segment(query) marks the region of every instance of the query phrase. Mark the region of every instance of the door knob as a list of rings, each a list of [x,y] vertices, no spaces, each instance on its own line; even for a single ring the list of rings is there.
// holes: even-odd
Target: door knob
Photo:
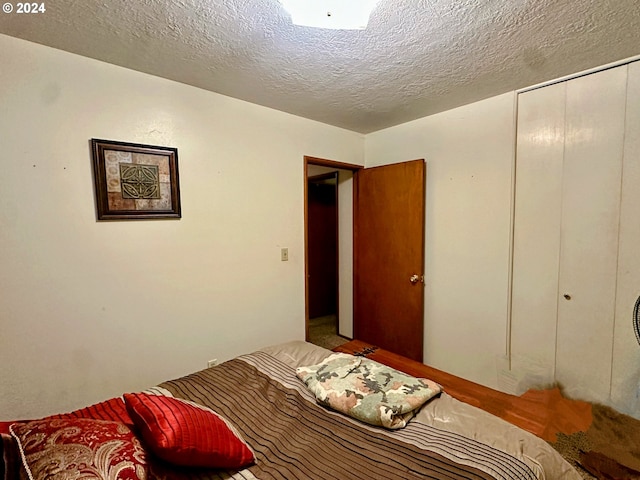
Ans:
[[[420,281],[420,277],[416,274],[415,274],[410,277],[410,282],[413,284],[415,284],[419,282]]]
[[[565,294],[563,295],[566,300],[571,300],[571,295],[567,294]]]

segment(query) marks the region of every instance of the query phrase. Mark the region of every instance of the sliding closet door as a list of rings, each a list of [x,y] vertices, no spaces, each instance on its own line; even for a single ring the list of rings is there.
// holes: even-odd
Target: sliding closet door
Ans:
[[[570,396],[609,403],[611,390],[618,256],[623,151],[625,132],[627,65],[524,93],[519,95],[515,198],[511,341],[513,370],[520,379],[529,370],[555,373],[555,378]]]
[[[520,94],[518,101],[518,122],[516,170],[512,302],[512,364],[515,370],[534,365],[546,369],[552,377],[555,364],[557,309],[563,171],[566,83],[562,83]]]
[[[620,230],[615,326],[614,333],[614,352],[612,374],[611,400],[614,408],[640,419],[640,348],[633,327],[632,320],[634,305],[640,293],[640,105],[640,62],[629,64],[626,115],[625,146],[624,154]]]
[[[625,117],[627,68],[623,66],[583,77],[567,82],[565,149],[564,156],[557,343],[556,378],[570,396],[595,401],[608,402],[610,390],[616,284],[621,181]]]

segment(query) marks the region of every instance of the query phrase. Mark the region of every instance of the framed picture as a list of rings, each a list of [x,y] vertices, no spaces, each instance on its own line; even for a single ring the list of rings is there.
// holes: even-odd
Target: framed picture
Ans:
[[[146,145],[96,139],[91,139],[98,220],[160,219],[167,218],[181,218],[178,172],[178,153],[176,148]]]

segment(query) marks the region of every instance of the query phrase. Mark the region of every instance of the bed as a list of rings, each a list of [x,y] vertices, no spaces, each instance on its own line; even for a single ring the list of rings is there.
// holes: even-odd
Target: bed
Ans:
[[[233,359],[214,367],[163,383],[145,392],[130,393],[78,411],[11,425],[11,435],[3,434],[5,479],[14,480],[20,475],[31,480],[86,478],[132,479],[286,479],[524,479],[581,479],[580,475],[545,441],[490,414],[454,398],[430,383],[428,397],[419,407],[407,412],[394,405],[391,419],[382,414],[376,416],[378,423],[350,413],[355,410],[351,404],[343,412],[327,398],[345,399],[331,391],[321,399],[308,379],[347,378],[326,367],[338,361],[346,374],[364,368],[359,356],[347,356],[299,341],[268,347]],[[407,388],[405,378],[403,385],[381,393],[386,402],[404,389],[414,398],[420,388]],[[182,437],[167,438],[167,431],[182,428]],[[380,374],[391,379],[388,369]],[[210,445],[213,437],[218,445]]]

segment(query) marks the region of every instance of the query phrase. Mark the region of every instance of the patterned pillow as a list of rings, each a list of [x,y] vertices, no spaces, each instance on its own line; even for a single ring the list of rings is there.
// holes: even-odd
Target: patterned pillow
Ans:
[[[11,434],[16,439],[27,475],[32,480],[37,479],[54,478],[71,479],[75,478],[94,479],[143,480],[147,479],[147,468],[144,451],[130,429],[121,422],[87,419],[56,419],[49,418],[26,423],[15,423],[10,428]]]
[[[391,429],[403,428],[425,402],[441,392],[441,387],[433,381],[408,375],[369,359],[342,353],[335,353],[317,365],[297,368],[296,373],[314,395],[319,403],[367,423]]]
[[[253,452],[225,420],[213,411],[207,408],[188,401],[161,395],[152,395],[141,393],[123,395],[130,416],[141,433],[143,439],[149,448],[160,458],[172,464],[197,467],[212,467],[230,469],[240,469],[254,462]]]

